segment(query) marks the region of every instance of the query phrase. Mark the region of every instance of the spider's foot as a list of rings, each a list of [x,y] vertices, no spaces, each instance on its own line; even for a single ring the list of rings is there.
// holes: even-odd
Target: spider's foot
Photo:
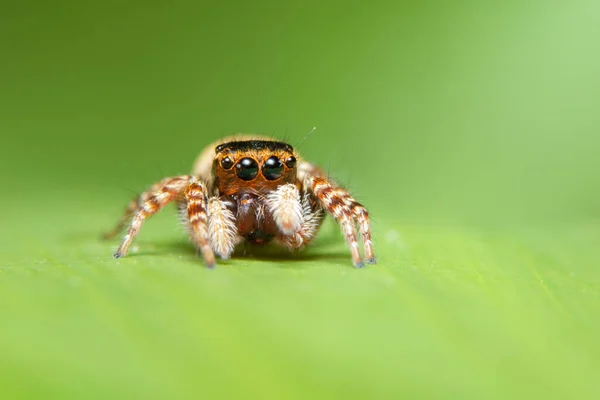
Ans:
[[[354,265],[355,268],[363,268],[364,266],[364,262],[362,261],[357,261],[359,262],[355,262]]]
[[[367,264],[375,264],[377,263],[377,259],[375,257],[367,259]]]
[[[116,257],[117,259],[125,257],[123,256],[125,255],[120,252],[117,252],[113,255],[115,259]]]
[[[207,269],[211,269],[211,270],[215,269],[215,265],[217,265],[213,262],[214,263],[206,264]]]

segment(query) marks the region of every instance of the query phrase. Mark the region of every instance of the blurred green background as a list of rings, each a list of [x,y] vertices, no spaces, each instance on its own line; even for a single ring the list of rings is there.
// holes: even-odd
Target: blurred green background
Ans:
[[[596,250],[600,237],[600,134],[600,3],[592,0],[569,1],[449,2],[184,2],[178,1],[2,2],[0,8],[0,175],[3,185],[0,214],[0,395],[4,398],[182,398],[217,397],[298,398],[599,398],[600,274]],[[378,264],[363,270],[353,269],[341,235],[330,220],[311,249],[298,255],[249,253],[205,271],[171,209],[151,219],[136,241],[140,251],[122,260],[111,259],[116,243],[99,241],[100,234],[112,226],[130,197],[164,176],[188,173],[198,152],[211,141],[235,132],[266,133],[298,144],[314,125],[318,129],[300,148],[305,157],[325,167],[371,210]]]

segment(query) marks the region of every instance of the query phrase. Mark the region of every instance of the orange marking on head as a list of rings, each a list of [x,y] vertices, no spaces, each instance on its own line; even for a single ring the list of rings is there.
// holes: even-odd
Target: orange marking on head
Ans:
[[[281,142],[262,140],[252,140],[248,141],[230,142],[217,146],[216,155],[213,164],[213,173],[216,187],[221,195],[228,195],[242,193],[258,193],[265,194],[285,183],[294,183],[296,179],[296,160],[297,156],[291,146]]]

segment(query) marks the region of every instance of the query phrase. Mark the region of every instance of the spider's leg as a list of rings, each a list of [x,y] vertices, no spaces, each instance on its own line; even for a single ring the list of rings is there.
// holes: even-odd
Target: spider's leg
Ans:
[[[115,226],[112,230],[103,234],[103,239],[111,239],[117,236],[124,228],[137,208],[139,207],[139,196],[138,198],[131,200],[128,205],[124,213]]]
[[[355,231],[355,225],[358,225],[358,230],[361,234],[364,246],[365,256],[367,263],[374,264],[376,260],[373,249],[373,244],[371,238],[370,222],[367,210],[350,195],[346,190],[334,186],[322,177],[308,177],[308,182],[312,191],[323,208],[332,215],[339,224],[340,224],[347,242],[350,247],[353,262],[356,267],[362,267],[364,264],[359,251],[357,239]]]
[[[228,207],[228,203],[216,197],[208,199],[208,229],[210,241],[213,250],[223,259],[228,259],[233,251],[238,238],[237,233],[236,221],[233,213]]]
[[[192,182],[185,192],[185,200],[188,222],[192,239],[195,245],[201,252],[207,266],[212,269],[215,265],[215,260],[214,253],[211,247],[210,242],[209,227],[207,205],[207,191],[205,185],[200,182]]]
[[[173,178],[167,178],[153,185],[151,188],[137,196],[136,198],[131,200],[128,205],[119,221],[111,231],[105,233],[103,236],[106,239],[111,239],[118,235],[127,225],[133,215],[138,208],[153,195],[158,191],[159,191],[161,187],[165,185],[168,180]]]
[[[131,221],[127,232],[114,256],[118,258],[124,257],[127,253],[132,241],[139,232],[144,221],[160,210],[178,196],[182,194],[183,190],[191,184],[196,179],[192,176],[187,175],[164,179],[160,183],[155,185],[148,191],[139,196],[139,204],[132,213],[128,211],[133,217]],[[128,220],[127,212],[123,219]]]

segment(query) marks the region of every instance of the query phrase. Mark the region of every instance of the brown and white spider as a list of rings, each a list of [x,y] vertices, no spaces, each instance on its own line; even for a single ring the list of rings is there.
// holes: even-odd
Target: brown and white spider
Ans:
[[[285,245],[292,250],[303,248],[314,238],[327,212],[339,223],[349,246],[354,266],[363,268],[364,262],[359,250],[357,231],[362,237],[366,262],[375,264],[368,211],[345,190],[328,181],[320,168],[302,160],[297,152],[288,144],[265,137],[238,136],[226,138],[205,148],[196,161],[191,175],[166,178],[159,182],[130,202],[123,216],[113,231],[106,234],[107,238],[115,237],[129,221],[128,230],[114,256],[120,258],[126,255],[133,240],[139,232],[143,222],[171,202],[175,202],[188,227],[191,239],[202,254],[207,267],[215,267],[215,252],[223,259],[228,259],[237,244],[244,239],[253,244],[265,244],[272,242]]]

